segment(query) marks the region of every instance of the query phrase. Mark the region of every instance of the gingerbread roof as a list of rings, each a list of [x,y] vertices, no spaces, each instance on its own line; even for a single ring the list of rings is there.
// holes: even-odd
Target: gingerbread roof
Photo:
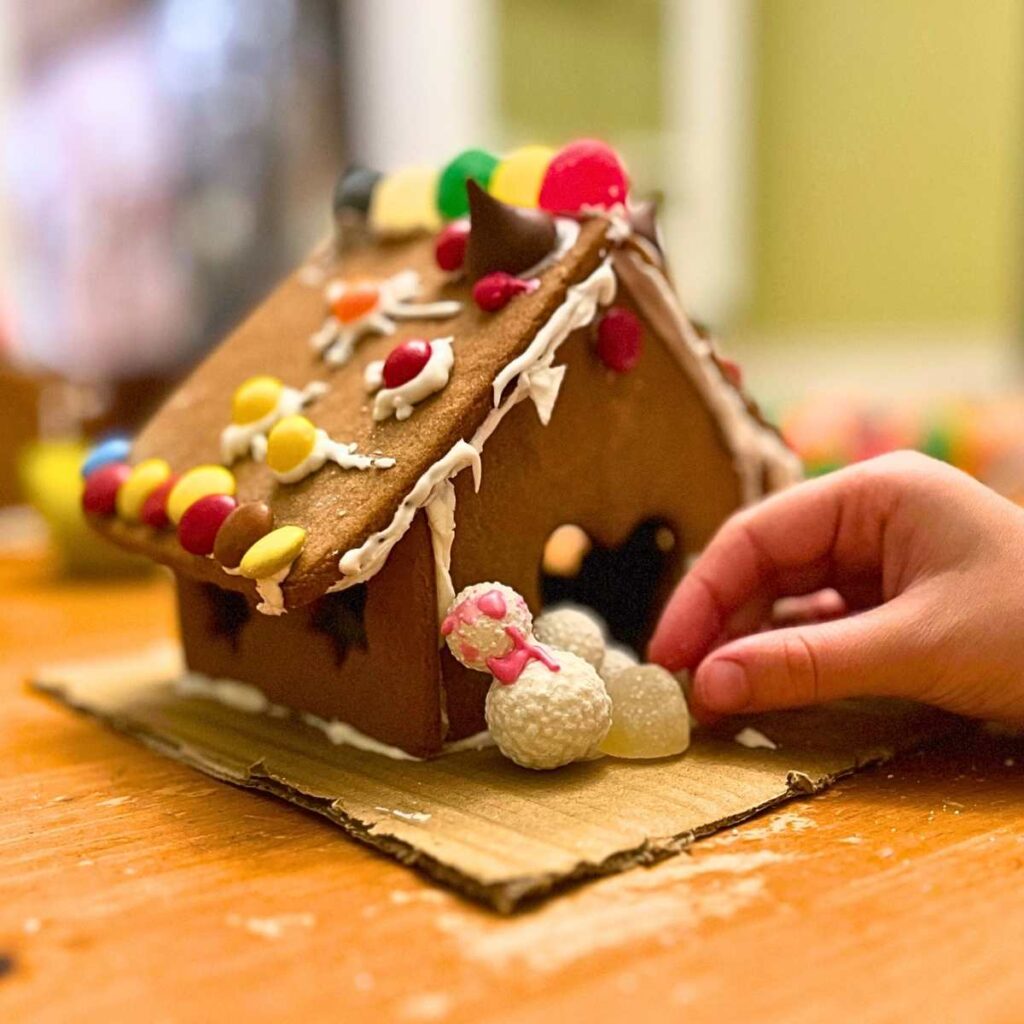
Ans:
[[[658,335],[671,335],[686,370],[701,379],[734,450],[753,447],[790,473],[793,464],[778,438],[762,422],[712,350],[679,314],[650,238],[631,233],[624,207],[605,212],[588,209],[559,219],[555,253],[533,271],[521,264],[536,255],[538,225],[512,256],[516,297],[502,296],[500,275],[489,299],[469,277],[441,268],[434,231],[407,231],[412,214],[403,207],[393,217],[405,235],[390,238],[385,214],[357,194],[341,212],[343,228],[356,221],[358,240],[326,248],[293,273],[187,379],[135,440],[129,461],[135,466],[167,464],[175,475],[201,466],[229,462],[237,504],[265,502],[276,524],[302,528],[302,548],[282,572],[283,606],[300,607],[333,588],[371,575],[386,555],[405,510],[410,518],[451,471],[471,466],[506,403],[532,396],[543,413],[545,385],[558,386],[550,376],[557,341],[594,317],[598,304],[610,302],[617,277],[631,277],[634,295],[660,308]],[[243,382],[260,377],[274,378],[287,389],[289,408],[326,437],[330,455],[320,469],[290,473],[274,452],[274,415],[263,421],[266,429],[233,435],[236,457],[224,457],[234,398]],[[127,500],[128,514],[99,519],[99,528],[114,540],[194,577],[237,589],[251,586],[212,557],[190,552],[173,529],[156,529],[139,520],[138,506]],[[431,387],[405,392],[388,384],[388,356],[413,338],[438,343],[439,375]],[[360,309],[362,281],[392,289],[396,311],[355,341],[344,322],[367,326]],[[496,256],[471,235],[466,264],[492,272]],[[457,256],[466,234],[458,225],[447,238]],[[370,234],[364,233],[360,205],[370,205]],[[342,468],[347,459],[362,460],[362,468]]]

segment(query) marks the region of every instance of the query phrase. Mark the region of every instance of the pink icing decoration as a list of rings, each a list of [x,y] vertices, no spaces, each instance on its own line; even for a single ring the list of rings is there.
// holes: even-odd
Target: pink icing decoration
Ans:
[[[550,670],[556,672],[560,670],[560,666],[541,646],[528,642],[522,631],[513,626],[506,626],[505,632],[513,641],[513,649],[503,656],[487,658],[487,665],[493,676],[503,684],[508,685],[516,682],[529,661],[538,660]]]
[[[496,589],[485,593],[477,600],[477,604],[480,610],[487,616],[492,619],[501,619],[507,614],[507,605],[503,594]]]
[[[460,645],[460,649],[462,656],[465,661],[478,661],[480,653],[478,649],[471,644],[465,642]]]
[[[446,636],[450,635],[460,624],[470,625],[474,623],[478,617],[479,613],[475,603],[470,601],[463,601],[453,609],[444,619],[441,626],[441,635]]]

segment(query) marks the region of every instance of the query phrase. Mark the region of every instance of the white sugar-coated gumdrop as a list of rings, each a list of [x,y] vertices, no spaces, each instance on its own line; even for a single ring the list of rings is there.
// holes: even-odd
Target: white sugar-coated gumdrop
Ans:
[[[502,753],[521,766],[536,769],[553,769],[590,756],[610,728],[612,706],[603,682],[590,664],[569,652],[557,650],[551,652],[560,668],[554,672],[538,661],[529,662],[515,683],[506,685],[495,681],[491,686],[486,699],[486,720],[492,736]]]
[[[528,636],[532,628],[532,616],[523,598],[512,588],[498,582],[484,582],[466,587],[457,595],[442,623],[441,631],[453,656],[468,668],[483,672],[488,672],[487,662],[489,658],[502,656],[512,649],[514,641],[509,629],[517,630],[524,636]]]
[[[537,619],[534,626],[534,636],[544,644],[568,651],[582,658],[595,668],[600,666],[604,658],[605,646],[603,632],[598,620],[586,610],[566,606],[544,611]]]
[[[601,664],[598,671],[603,680],[607,683],[610,678],[619,672],[637,665],[639,661],[632,652],[624,648],[613,646],[609,646],[606,650]]]
[[[601,744],[601,750],[608,755],[625,758],[657,758],[680,754],[689,746],[690,722],[686,701],[679,683],[667,670],[655,665],[640,665],[617,673],[605,684],[613,706],[611,727]]]

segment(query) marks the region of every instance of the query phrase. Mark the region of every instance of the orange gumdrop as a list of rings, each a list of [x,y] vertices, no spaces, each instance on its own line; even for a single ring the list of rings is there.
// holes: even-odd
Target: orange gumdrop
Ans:
[[[332,312],[338,321],[344,324],[352,323],[373,310],[379,302],[380,294],[378,287],[370,283],[357,283],[347,287],[335,301],[332,306]]]

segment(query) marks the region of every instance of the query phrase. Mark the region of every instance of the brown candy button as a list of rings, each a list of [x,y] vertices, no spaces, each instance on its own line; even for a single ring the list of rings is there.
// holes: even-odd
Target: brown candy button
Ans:
[[[557,233],[553,217],[544,211],[507,205],[496,199],[477,185],[475,181],[469,180],[467,184],[471,224],[465,259],[465,267],[471,281],[475,282],[488,274],[500,271],[513,275],[519,274],[537,264],[554,249],[557,241]]]
[[[274,521],[273,513],[265,502],[249,502],[238,506],[226,518],[217,533],[214,544],[213,554],[217,561],[226,568],[233,569],[239,566],[246,551],[257,541],[267,534],[273,529]]]

